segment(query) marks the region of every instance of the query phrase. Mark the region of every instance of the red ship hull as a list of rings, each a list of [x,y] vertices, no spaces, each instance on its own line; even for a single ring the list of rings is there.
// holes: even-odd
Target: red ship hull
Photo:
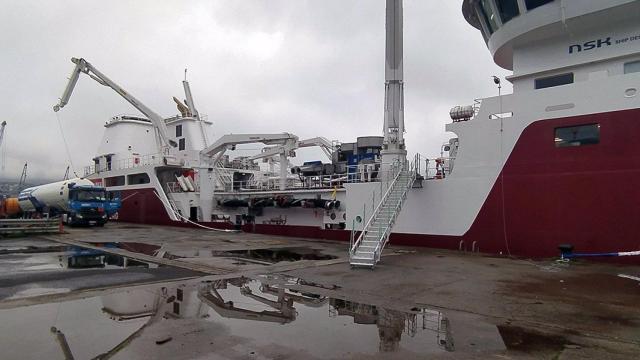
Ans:
[[[393,233],[391,237],[391,244],[472,250],[472,245],[481,252],[539,258],[558,256],[558,244],[572,244],[577,252],[607,252],[630,251],[640,249],[640,165],[640,147],[636,146],[640,128],[640,109],[621,111],[533,122],[524,130],[493,187],[469,230],[462,236]],[[119,213],[119,220],[138,223],[177,225],[168,218],[162,205],[151,189],[123,191],[122,197],[126,199]],[[350,232],[345,230],[327,230],[309,226],[250,224],[241,227],[245,231],[276,235],[349,241]],[[556,148],[554,140],[554,131],[556,127],[600,123],[600,143],[576,147]],[[205,223],[213,227],[230,228],[231,224]]]

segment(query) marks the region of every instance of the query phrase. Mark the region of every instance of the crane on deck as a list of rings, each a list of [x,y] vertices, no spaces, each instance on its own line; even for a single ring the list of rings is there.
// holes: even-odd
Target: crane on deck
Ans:
[[[227,150],[235,150],[236,145],[256,143],[261,143],[267,145],[278,145],[283,146],[279,153],[281,170],[280,172],[281,182],[280,186],[283,191],[286,185],[287,169],[287,158],[290,154],[287,149],[294,149],[297,145],[299,138],[293,134],[287,133],[281,133],[279,134],[230,134],[222,136],[217,141],[200,152],[200,163],[199,176],[200,192],[200,205],[203,218],[208,220],[212,210],[214,189],[213,184],[214,169],[221,159],[224,154]]]
[[[120,86],[96,69],[96,68],[83,58],[72,58],[71,61],[76,65],[69,78],[67,85],[59,102],[53,108],[56,113],[67,104],[78,80],[81,73],[85,73],[100,84],[111,88],[149,119],[154,127],[158,136],[156,138],[160,152],[165,155],[169,155],[169,151],[172,147],[176,147],[177,143],[169,138],[167,134],[167,128],[164,119]]]

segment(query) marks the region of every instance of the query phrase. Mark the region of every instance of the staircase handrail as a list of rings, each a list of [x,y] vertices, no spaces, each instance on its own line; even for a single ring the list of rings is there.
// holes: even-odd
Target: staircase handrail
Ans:
[[[399,208],[402,204],[411,184],[415,181],[416,176],[416,172],[414,171],[415,163],[410,171],[411,175],[405,185],[402,195],[399,200],[395,206],[392,217],[389,222],[386,226],[385,231],[382,235],[380,239],[386,239],[383,241],[379,241],[374,250],[374,258],[377,262],[380,258],[381,252],[388,240],[387,237],[387,233],[390,232],[392,223],[395,222],[395,218],[397,218]]]
[[[386,200],[398,179],[401,174],[406,162],[404,164],[400,164],[392,182],[389,185],[385,193],[379,202],[377,206],[373,212],[371,216],[363,228],[362,232],[360,234],[357,239],[352,246],[350,250],[350,254],[353,254],[357,248],[359,244],[365,236],[371,223],[373,222]]]

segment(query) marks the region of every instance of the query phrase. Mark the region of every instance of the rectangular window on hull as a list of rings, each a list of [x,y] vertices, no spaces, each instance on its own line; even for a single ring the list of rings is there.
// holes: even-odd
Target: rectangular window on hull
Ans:
[[[624,74],[627,74],[640,72],[640,61],[634,61],[632,62],[628,62],[624,64]]]
[[[543,78],[535,79],[535,89],[541,89],[558,86],[570,84],[574,83],[574,74],[572,73],[557,75]]]
[[[509,21],[520,14],[517,0],[496,0],[496,4],[501,17],[503,24]]]
[[[531,10],[546,4],[549,3],[553,2],[553,0],[525,0],[525,3],[528,10]]]
[[[182,125],[177,125],[175,129],[176,131],[176,137],[181,137],[182,135]]]
[[[574,147],[578,146],[598,144],[600,137],[600,124],[588,124],[584,125],[565,127],[560,127],[555,129],[555,147]]]
[[[178,149],[181,150],[185,150],[186,146],[185,140],[186,139],[183,138],[179,139]]]

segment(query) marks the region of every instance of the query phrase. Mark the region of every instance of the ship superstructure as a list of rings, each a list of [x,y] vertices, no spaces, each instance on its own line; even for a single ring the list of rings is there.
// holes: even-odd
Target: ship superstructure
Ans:
[[[406,155],[402,62],[402,1],[387,0],[387,28],[384,121],[382,136],[365,136],[352,143],[329,141],[323,138],[301,139],[292,133],[224,135],[212,143],[206,137],[212,124],[196,111],[187,82],[184,86],[186,102],[175,99],[181,115],[161,119],[142,108],[143,117],[121,116],[109,121],[97,156],[85,175],[121,195],[122,207],[117,217],[124,221],[163,224],[193,223],[214,228],[238,228],[245,231],[349,241],[352,265],[374,266],[387,242],[535,257],[556,255],[559,244],[570,243],[579,251],[611,252],[638,249],[640,230],[635,221],[640,194],[634,180],[640,169],[640,154],[634,145],[639,128],[640,102],[637,93],[640,82],[640,1],[587,2],[579,0],[465,0],[461,9],[468,22],[480,30],[497,65],[514,72],[509,78],[515,93],[477,100],[453,108],[445,130],[454,134],[437,160]],[[293,167],[289,160],[300,147],[319,146],[328,158]],[[259,143],[265,147],[256,155],[232,158],[228,155],[242,144]],[[139,102],[130,102],[140,110]]]

